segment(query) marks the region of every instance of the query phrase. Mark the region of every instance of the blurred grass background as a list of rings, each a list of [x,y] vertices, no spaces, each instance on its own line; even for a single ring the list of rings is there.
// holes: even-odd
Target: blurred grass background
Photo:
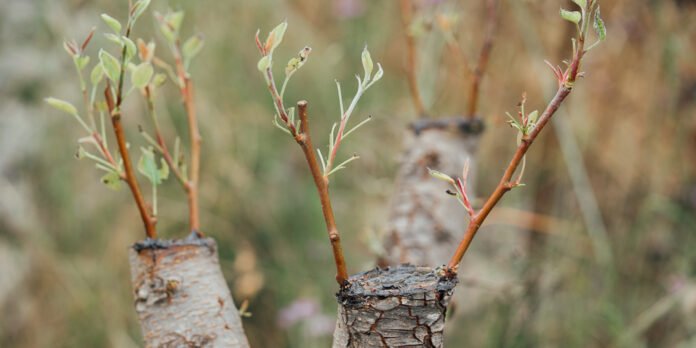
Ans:
[[[548,128],[530,153],[525,188],[513,191],[503,199],[501,212],[481,230],[503,228],[525,235],[527,243],[517,246],[526,257],[509,262],[525,276],[519,287],[495,294],[496,301],[450,321],[448,347],[696,347],[696,62],[696,5],[695,1],[617,0],[601,2],[609,39],[588,56],[583,67],[587,74],[562,108],[560,124]],[[406,125],[415,118],[403,73],[404,48],[397,2],[360,0],[226,1],[153,1],[154,9],[185,8],[184,33],[204,32],[207,45],[192,67],[203,138],[202,223],[204,231],[219,241],[222,268],[238,303],[248,299],[253,316],[243,321],[253,347],[329,347],[335,312],[334,268],[314,188],[298,147],[271,125],[272,105],[256,67],[258,56],[252,37],[259,27],[264,33],[286,18],[290,27],[275,58],[284,62],[306,44],[314,48],[308,64],[293,78],[285,99],[308,99],[316,146],[326,146],[330,124],[339,118],[333,79],[342,80],[345,91],[354,89],[352,74],[361,71],[359,53],[366,43],[386,75],[361,101],[355,120],[371,115],[375,118],[341,149],[344,157],[356,152],[362,157],[332,179],[332,195],[351,273],[374,265],[374,245],[383,224]],[[114,193],[103,186],[91,164],[74,160],[75,140],[82,134],[74,121],[44,105],[42,98],[53,95],[79,104],[78,82],[61,42],[68,38],[82,39],[93,25],[105,31],[98,15],[103,12],[124,19],[127,2],[68,0],[2,0],[0,10],[0,347],[139,347],[140,333],[133,310],[126,247],[144,235],[128,191]],[[523,91],[528,92],[528,109],[542,109],[554,79],[544,68],[543,59],[558,62],[570,53],[569,31],[557,14],[559,2],[535,0],[501,0],[501,22],[480,106],[488,125],[480,147],[476,192],[483,197],[493,188],[513,151],[514,133],[504,124],[504,111],[513,111]],[[421,80],[434,114],[448,116],[461,112],[466,83],[450,56],[441,53],[435,32],[423,36]],[[475,57],[482,35],[483,7],[477,2],[420,0],[427,16],[458,12],[463,46]],[[176,183],[169,179],[160,194],[160,235],[173,238],[186,236],[186,202]],[[184,134],[185,120],[176,92],[169,88],[158,104],[167,135]],[[131,144],[141,144],[136,125],[148,123],[138,97],[126,102],[124,120]],[[158,37],[152,17],[141,19],[135,37]],[[608,248],[613,258],[607,264],[596,257],[597,246]],[[109,45],[103,37],[96,36],[88,53]],[[601,230],[606,230],[608,242],[597,245]],[[477,285],[475,281],[460,285],[457,292]]]

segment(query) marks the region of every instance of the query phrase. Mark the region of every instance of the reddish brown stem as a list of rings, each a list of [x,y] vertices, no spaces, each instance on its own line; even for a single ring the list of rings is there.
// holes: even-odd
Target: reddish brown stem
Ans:
[[[307,110],[308,103],[305,101],[300,101],[297,105],[299,117],[301,122],[300,127],[300,132],[293,136],[302,149],[304,154],[314,181],[320,200],[327,231],[332,246],[333,254],[337,272],[336,277],[337,282],[342,286],[346,285],[348,277],[346,266],[341,244],[340,235],[335,222],[334,213],[331,204],[328,186],[328,179],[324,177],[321,169],[316,157],[310,134]]]
[[[572,90],[577,77],[581,61],[584,54],[584,34],[580,34],[578,38],[577,48],[573,55],[573,59],[565,74],[566,78],[562,82],[554,97],[549,103],[539,119],[535,128],[525,137],[522,140],[496,188],[486,201],[484,205],[470,221],[464,236],[458,247],[449,262],[447,268],[450,276],[456,275],[456,270],[464,255],[477,232],[493,208],[500,200],[506,192],[513,188],[516,184],[511,181],[512,177],[531,145]]]
[[[121,114],[120,107],[115,103],[110,84],[107,82],[105,93],[106,104],[110,114],[113,127],[119,150],[124,163],[125,176],[125,180],[130,189],[137,206],[145,227],[147,237],[153,239],[158,236],[155,229],[156,219],[151,216],[148,211],[147,204],[140,190],[131,162],[121,122]]]
[[[477,64],[472,74],[468,100],[467,116],[470,118],[475,118],[478,108],[478,103],[480,91],[480,85],[489,62],[498,22],[497,14],[498,0],[489,0],[486,2],[487,12],[487,25],[484,39]]]
[[[187,116],[190,139],[191,153],[191,173],[190,178],[185,186],[187,194],[189,210],[190,224],[190,229],[199,237],[204,236],[200,230],[200,219],[198,199],[198,194],[200,166],[200,158],[201,136],[199,131],[194,99],[193,88],[192,82],[188,74],[185,70],[181,57],[181,51],[179,41],[174,47],[175,64],[180,85],[180,91]]]
[[[414,36],[410,31],[410,27],[413,15],[413,8],[410,0],[400,0],[400,5],[402,24],[406,42],[406,64],[405,71],[407,75],[408,85],[416,111],[420,117],[427,117],[427,115],[418,86],[416,68],[417,62],[416,41]]]

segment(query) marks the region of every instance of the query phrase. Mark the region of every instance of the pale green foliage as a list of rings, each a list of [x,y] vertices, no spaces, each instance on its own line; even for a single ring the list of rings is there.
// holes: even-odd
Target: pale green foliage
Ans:
[[[67,113],[71,115],[77,115],[77,109],[70,103],[66,101],[59,99],[51,97],[44,99],[46,103],[59,110]]]
[[[112,171],[110,171],[106,173],[106,174],[102,176],[100,180],[104,184],[109,188],[116,191],[120,189],[121,187],[121,178],[118,172]]]
[[[118,82],[120,77],[121,64],[117,59],[105,50],[101,49],[99,52],[99,59],[102,66],[107,77],[113,82]]]
[[[184,65],[187,70],[192,60],[203,48],[204,42],[202,35],[198,34],[191,37],[183,44],[182,49],[182,53]]]
[[[158,168],[153,149],[151,148],[145,148],[141,147],[142,154],[138,163],[138,171],[143,175],[154,185],[159,185],[169,177],[169,168],[164,160],[165,159],[160,159],[161,166]]]
[[[600,42],[606,39],[606,28],[600,14],[600,7],[598,6],[595,12],[593,26]]]
[[[120,22],[114,18],[105,13],[104,12],[101,16],[102,20],[117,34],[121,32],[122,26]]]
[[[428,171],[431,176],[435,178],[449,183],[453,185],[455,184],[455,180],[453,178],[446,174],[436,170],[430,169],[432,168],[427,168]]]
[[[143,88],[148,85],[153,75],[154,71],[152,64],[148,62],[144,62],[132,68],[131,75],[131,81],[134,87],[139,88]]]
[[[560,13],[561,17],[565,20],[575,23],[575,24],[579,24],[582,18],[582,16],[581,12],[577,11],[569,11],[561,8]]]

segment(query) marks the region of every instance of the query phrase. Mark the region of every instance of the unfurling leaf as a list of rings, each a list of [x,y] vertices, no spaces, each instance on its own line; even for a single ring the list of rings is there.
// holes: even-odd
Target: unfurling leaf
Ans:
[[[118,47],[122,47],[123,43],[120,37],[120,36],[117,35],[112,33],[103,33],[104,37],[108,40],[120,46]]]
[[[162,183],[162,181],[167,179],[169,174],[169,168],[166,163],[162,158],[161,161],[161,166],[162,167],[158,168],[154,153],[151,148],[147,149],[141,147],[142,155],[138,163],[138,169],[140,173],[147,177],[150,182],[154,185],[158,185]]]
[[[599,6],[598,6],[595,12],[593,26],[597,34],[600,41],[602,41],[606,39],[606,28],[604,23],[601,17],[600,10]]]
[[[138,0],[133,6],[131,12],[131,17],[133,20],[137,20],[137,18],[141,16],[150,4],[150,0]]]
[[[257,66],[258,70],[262,72],[264,72],[270,67],[271,63],[271,61],[270,56],[264,56],[258,61]]]
[[[109,79],[114,82],[118,82],[120,76],[120,72],[121,66],[118,60],[113,56],[104,50],[100,50],[99,55],[99,59],[104,71]]]
[[[111,171],[101,177],[101,182],[104,184],[109,188],[116,191],[120,189],[121,185],[121,179],[119,174],[115,171]]]
[[[46,103],[59,110],[67,113],[73,115],[77,115],[77,109],[70,103],[66,101],[51,97],[44,99]]]
[[[579,6],[580,8],[585,9],[587,4],[587,0],[572,0],[575,4]]]
[[[189,66],[191,61],[201,50],[203,48],[204,42],[202,35],[198,34],[188,39],[182,46],[182,54],[184,59],[184,63],[185,67]]]
[[[102,66],[100,62],[94,66],[91,72],[90,77],[90,78],[92,85],[97,85],[102,79],[104,75],[104,71]]]
[[[154,71],[152,66],[149,62],[145,62],[136,66],[131,72],[131,80],[133,85],[138,88],[144,88],[150,81],[153,75]]]
[[[450,176],[439,171],[428,168],[427,169],[428,171],[431,176],[440,180],[445,181],[453,185],[455,184],[455,180],[451,177]]]
[[[287,28],[287,21],[284,21],[275,27],[270,33],[265,43],[264,47],[266,51],[269,55],[273,53],[274,49],[279,46],[283,39],[285,32]]]
[[[82,70],[88,65],[90,61],[90,57],[88,56],[80,56],[75,58],[75,64],[78,70]]]
[[[528,119],[531,124],[536,124],[539,114],[538,110],[535,110],[528,115]]]
[[[561,8],[560,13],[561,17],[565,20],[578,24],[582,18],[581,12],[577,11],[569,11]]]
[[[372,80],[372,83],[376,82],[382,78],[384,73],[381,64],[378,63],[378,70],[375,74]]]
[[[288,63],[285,70],[286,77],[290,76],[304,65],[307,60],[309,55],[311,52],[311,47],[306,46],[299,52],[297,57],[291,58]]]
[[[121,32],[122,26],[120,22],[114,18],[105,13],[104,13],[100,15],[102,19],[115,33],[119,34]]]
[[[152,41],[146,44],[142,39],[137,39],[137,43],[139,58],[140,56],[141,61],[147,61],[147,62],[151,61],[154,55],[155,47],[155,43],[156,42]]]
[[[362,63],[364,70],[364,79],[365,81],[369,80],[373,70],[373,62],[371,58],[371,56],[367,48],[367,46],[365,46],[362,52],[361,59],[362,57]]]

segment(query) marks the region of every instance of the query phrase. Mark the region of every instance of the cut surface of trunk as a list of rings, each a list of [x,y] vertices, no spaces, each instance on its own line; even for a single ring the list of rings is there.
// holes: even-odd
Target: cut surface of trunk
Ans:
[[[181,240],[148,240],[136,243],[129,251],[131,275],[135,298],[135,307],[140,323],[146,347],[233,347],[245,348],[249,346],[243,330],[240,316],[222,274],[219,263],[216,242],[211,238],[189,238]]]
[[[334,337],[333,348],[399,347],[443,347],[444,326],[448,302],[458,280],[443,278],[439,270],[426,267],[418,267],[410,265],[400,265],[383,269],[379,268],[351,276],[349,280],[350,286],[343,289],[337,294],[338,306],[338,316]]]

